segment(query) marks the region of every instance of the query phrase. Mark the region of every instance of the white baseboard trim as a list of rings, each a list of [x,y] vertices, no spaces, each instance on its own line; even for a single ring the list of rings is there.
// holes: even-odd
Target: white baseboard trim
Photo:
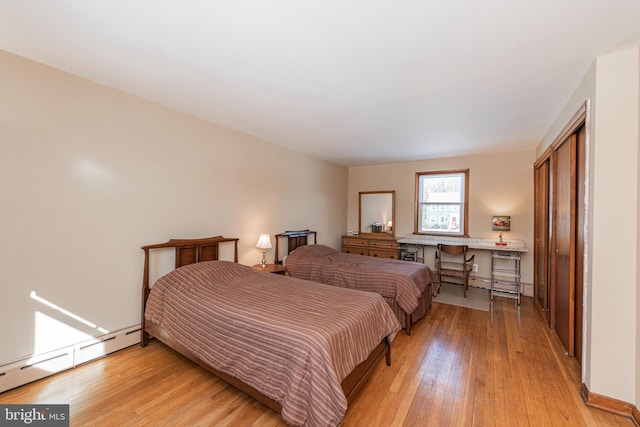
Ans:
[[[46,377],[107,355],[114,352],[136,344],[140,342],[140,325],[136,325],[50,352],[35,355],[0,366],[0,393],[11,389]]]

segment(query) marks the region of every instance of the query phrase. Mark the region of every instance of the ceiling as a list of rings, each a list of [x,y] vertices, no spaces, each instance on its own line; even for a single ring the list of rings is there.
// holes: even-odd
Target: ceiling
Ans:
[[[55,67],[292,149],[345,166],[353,166],[489,152],[535,149],[594,59],[603,54],[640,46],[640,0],[449,0],[343,0],[199,1],[139,0],[82,1],[72,0],[0,0],[0,49]]]

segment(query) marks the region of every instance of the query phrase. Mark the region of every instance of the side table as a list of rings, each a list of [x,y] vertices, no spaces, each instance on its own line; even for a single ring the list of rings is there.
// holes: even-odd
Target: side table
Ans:
[[[286,273],[286,268],[284,265],[280,264],[268,264],[264,267],[263,268],[261,264],[257,264],[251,267],[254,269],[260,271],[266,272],[283,275]]]

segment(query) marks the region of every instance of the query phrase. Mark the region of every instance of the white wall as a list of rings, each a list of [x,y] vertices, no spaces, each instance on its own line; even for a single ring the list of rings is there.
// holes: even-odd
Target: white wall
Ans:
[[[498,238],[499,232],[492,230],[492,215],[511,215],[511,232],[504,232],[504,239],[523,239],[530,252],[524,254],[522,262],[522,282],[533,283],[533,164],[536,156],[533,149],[528,151],[500,153],[488,155],[465,156],[381,165],[349,168],[348,207],[348,230],[356,230],[358,225],[358,196],[361,191],[396,190],[395,222],[394,226],[396,237],[402,237],[414,232],[415,173],[419,172],[459,169],[469,169],[469,235],[474,238]],[[477,251],[476,258],[479,265],[478,277],[490,277],[490,259],[487,251]],[[427,264],[432,266],[432,255],[429,250],[426,256]]]
[[[591,392],[639,405],[640,380],[638,376],[639,317],[638,276],[638,215],[639,207],[638,168],[639,160],[640,62],[639,49],[635,49],[600,57],[594,62],[539,146],[537,152],[541,154],[586,99],[590,99],[591,113],[589,160],[588,226],[587,235],[588,248],[587,269],[583,379]]]
[[[346,228],[347,170],[135,97],[0,51],[0,239],[0,364],[59,347],[139,323],[143,253],[140,246],[176,238],[216,236],[239,237],[239,262],[252,265],[260,261],[261,253],[255,246],[259,234],[307,228],[318,231],[318,242],[339,248],[341,234]],[[273,249],[267,256],[273,261]]]
[[[636,401],[635,393],[636,365],[637,315],[638,269],[637,265],[638,237],[637,221],[638,213],[638,155],[639,85],[638,49],[597,58],[596,99],[598,110],[595,119],[593,186],[593,246],[591,314],[592,337],[590,386],[592,391],[629,402]],[[620,224],[621,228],[616,230],[615,224]]]

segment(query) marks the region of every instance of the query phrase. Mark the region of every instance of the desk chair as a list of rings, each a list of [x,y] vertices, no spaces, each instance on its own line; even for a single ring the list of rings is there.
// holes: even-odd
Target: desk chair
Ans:
[[[471,255],[468,259],[467,257],[468,245],[454,245],[438,244],[435,254],[435,261],[438,278],[441,284],[443,282],[462,284],[464,289],[464,297],[466,298],[468,289],[469,275],[473,268],[473,263],[475,255]]]

